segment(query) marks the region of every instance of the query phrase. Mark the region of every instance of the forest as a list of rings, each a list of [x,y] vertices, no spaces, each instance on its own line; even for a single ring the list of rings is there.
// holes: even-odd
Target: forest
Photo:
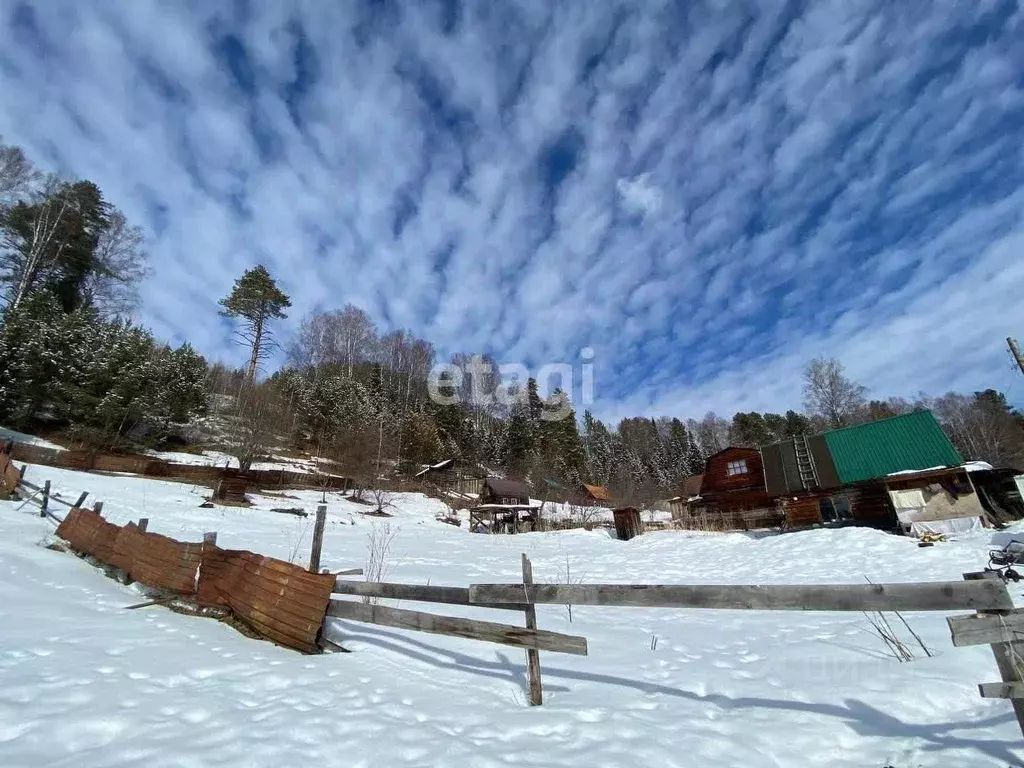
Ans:
[[[676,494],[684,477],[702,472],[705,458],[729,445],[758,447],[797,434],[814,433],[930,407],[965,459],[982,459],[999,466],[1024,466],[1024,419],[997,390],[872,400],[865,387],[849,379],[838,359],[811,359],[803,372],[803,401],[784,413],[686,414],[656,417],[638,416],[607,425],[588,411],[576,413],[563,392],[541,393],[535,381],[509,389],[496,373],[477,382],[440,382],[443,398],[432,396],[431,373],[440,356],[432,343],[409,330],[380,328],[365,310],[352,305],[304,313],[293,336],[277,338],[281,324],[293,307],[269,270],[257,264],[240,276],[227,296],[219,298],[220,314],[232,321],[249,361],[241,368],[203,359],[188,343],[172,348],[132,320],[138,308],[138,284],[149,274],[144,237],[90,180],[67,180],[37,170],[19,147],[0,145],[0,424],[61,434],[77,444],[113,451],[205,443],[228,450],[246,467],[271,450],[300,450],[337,463],[347,475],[364,481],[455,456],[500,475],[574,486],[583,481],[608,487],[618,498],[643,501]],[[459,367],[494,358],[468,350],[449,357]],[[567,414],[563,419],[544,418],[555,409]],[[213,422],[219,429],[203,431],[196,426]]]

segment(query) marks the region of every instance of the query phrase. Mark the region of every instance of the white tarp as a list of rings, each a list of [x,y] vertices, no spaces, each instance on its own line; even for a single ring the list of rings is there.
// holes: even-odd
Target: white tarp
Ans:
[[[951,535],[984,531],[984,527],[981,518],[976,516],[929,521],[916,521],[911,523],[911,533],[919,538],[926,533]]]
[[[926,503],[922,490],[916,489],[901,491],[890,491],[889,494],[898,519],[905,527],[925,515]]]
[[[894,506],[897,510],[902,509],[911,509],[925,506],[925,501],[923,493],[920,489],[910,489],[912,490],[890,491],[890,495]]]

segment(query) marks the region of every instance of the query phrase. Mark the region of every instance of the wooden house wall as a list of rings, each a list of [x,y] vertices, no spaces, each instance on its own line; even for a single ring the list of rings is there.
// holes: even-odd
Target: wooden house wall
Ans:
[[[701,489],[701,496],[706,497],[722,491],[757,490],[765,491],[763,467],[760,451],[756,449],[740,448],[730,448],[708,458],[706,464]],[[728,471],[728,463],[745,459],[748,472],[743,474],[729,476]]]
[[[529,496],[515,496],[517,497],[497,495],[493,493],[489,487],[484,484],[480,491],[479,502],[483,504],[508,504],[529,505]]]

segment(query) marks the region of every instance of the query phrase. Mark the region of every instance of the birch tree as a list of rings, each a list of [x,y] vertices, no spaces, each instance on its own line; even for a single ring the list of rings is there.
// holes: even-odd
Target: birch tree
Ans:
[[[852,425],[858,421],[864,412],[867,389],[845,376],[843,365],[834,358],[815,358],[808,363],[803,374],[804,385],[803,389],[805,410],[812,416],[822,419],[830,430]]]

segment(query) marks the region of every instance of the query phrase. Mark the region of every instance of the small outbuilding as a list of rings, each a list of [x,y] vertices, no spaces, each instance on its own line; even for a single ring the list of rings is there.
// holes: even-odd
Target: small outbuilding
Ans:
[[[606,488],[602,486],[586,484],[581,484],[582,488],[580,500],[584,506],[597,506],[610,507],[614,504],[611,492]]]
[[[531,505],[529,488],[523,482],[498,478],[485,478],[479,498],[480,503],[469,510],[470,518],[470,530],[474,532],[507,533],[515,533],[534,530],[537,520],[537,512],[539,508]]]
[[[643,525],[640,513],[638,509],[634,507],[621,507],[613,510],[613,516],[617,537],[621,540],[625,541],[640,535],[643,533]]]

